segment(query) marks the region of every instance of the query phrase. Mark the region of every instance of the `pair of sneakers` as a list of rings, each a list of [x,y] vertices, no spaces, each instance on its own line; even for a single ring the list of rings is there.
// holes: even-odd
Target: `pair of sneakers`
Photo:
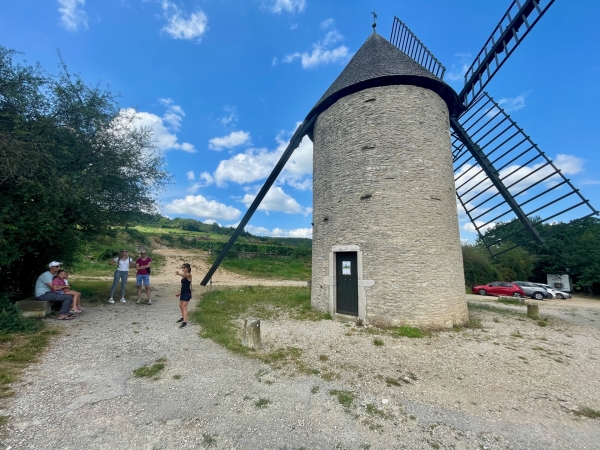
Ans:
[[[141,304],[141,300],[142,301],[140,297],[136,302],[136,304]],[[148,299],[147,303],[148,305],[152,305],[152,303],[150,299]]]
[[[111,297],[108,301],[108,303],[113,304],[115,303],[114,299]],[[121,298],[120,301],[122,303],[126,303],[126,302],[125,298]]]

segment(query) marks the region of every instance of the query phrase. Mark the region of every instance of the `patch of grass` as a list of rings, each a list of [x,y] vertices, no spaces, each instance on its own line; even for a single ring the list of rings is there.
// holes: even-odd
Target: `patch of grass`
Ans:
[[[329,357],[326,355],[323,354],[319,356],[319,360],[322,361],[328,361]]]
[[[259,400],[255,402],[255,407],[258,409],[262,409],[268,407],[266,406],[272,403],[270,400],[263,398],[259,398]]]
[[[600,411],[587,407],[583,407],[573,412],[576,416],[581,416],[593,419],[600,419]]]
[[[455,324],[453,326],[453,331],[462,331],[466,329],[483,329],[483,327],[482,323],[480,319],[470,316],[468,320],[465,324],[461,325]]]
[[[373,344],[376,346],[384,346],[384,341],[382,339],[376,338],[375,340],[374,338]]]
[[[382,410],[376,407],[375,405],[371,404],[367,404],[366,407],[366,411],[369,415],[376,416],[377,416],[381,418],[386,419],[390,416]]]
[[[173,379],[177,380],[181,379],[181,375],[177,374],[174,374],[176,375],[173,375]]]
[[[422,338],[426,336],[426,332],[423,331],[417,328],[405,325],[395,328],[391,331],[397,336],[412,338]]]
[[[546,321],[542,320],[538,320],[537,322],[538,326],[542,327],[546,327],[548,325]]]
[[[299,359],[302,353],[302,349],[294,347],[288,347],[284,348],[280,348],[276,350],[267,353],[261,354],[257,354],[251,355],[270,365],[274,368],[280,368],[286,365],[293,363],[300,363]]]
[[[355,399],[355,395],[351,391],[331,390],[330,389],[329,394],[337,397],[339,403],[346,408],[350,408],[352,405]]]
[[[248,276],[273,279],[292,280],[310,280],[312,275],[310,258],[284,257],[266,257],[246,258],[227,257],[221,262],[221,267],[232,272]],[[214,256],[207,261],[212,264],[216,258]]]
[[[520,305],[522,304],[520,300],[516,298],[498,298],[496,301],[500,303],[512,305]]]
[[[321,378],[326,381],[332,381],[340,376],[333,372],[324,372],[320,374],[320,376]]]
[[[395,379],[390,377],[386,377],[385,380],[386,384],[389,386],[401,386],[400,382]]]
[[[516,338],[521,338],[521,339],[525,337],[518,331],[517,331],[513,333],[512,332],[510,336]]]
[[[246,316],[258,317],[265,320],[287,314],[296,320],[321,320],[326,317],[322,312],[312,309],[310,302],[310,292],[309,288],[295,287],[246,286],[241,288],[229,288],[214,290],[202,295],[202,300],[191,314],[191,319],[203,326],[199,336],[211,339],[234,353],[259,359],[276,367],[280,367],[286,364],[298,362],[302,350],[290,347],[278,349],[267,353],[255,351],[242,346],[240,337],[241,327],[238,318]]]
[[[203,433],[202,436],[202,445],[207,448],[214,447],[217,445],[217,441],[214,437],[207,433]]]
[[[370,419],[367,419],[362,422],[362,423],[367,426],[368,426],[370,430],[375,432],[379,432],[383,430],[383,426],[382,425],[377,423]]]
[[[311,389],[311,393],[314,394],[318,393],[320,389],[320,387],[318,386],[313,386]]]
[[[45,328],[40,331],[29,333],[0,334],[0,398],[7,397],[12,395],[9,385],[19,379],[23,369],[36,360],[38,356],[46,347],[52,336],[59,334],[59,331],[51,328]]]
[[[517,311],[496,306],[492,304],[483,304],[475,302],[467,302],[467,304],[469,311],[485,311],[497,313],[504,315],[515,316],[522,318],[524,315],[524,313]]]
[[[156,378],[159,372],[161,372],[165,367],[166,359],[162,358],[150,365],[143,366],[133,371],[134,376],[140,378]]]

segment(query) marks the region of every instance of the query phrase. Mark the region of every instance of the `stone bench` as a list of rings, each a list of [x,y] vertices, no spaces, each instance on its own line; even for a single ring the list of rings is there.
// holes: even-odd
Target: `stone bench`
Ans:
[[[37,301],[34,297],[30,297],[16,302],[16,306],[20,308],[23,316],[28,317],[45,317],[49,315],[52,307],[52,303],[47,301]]]

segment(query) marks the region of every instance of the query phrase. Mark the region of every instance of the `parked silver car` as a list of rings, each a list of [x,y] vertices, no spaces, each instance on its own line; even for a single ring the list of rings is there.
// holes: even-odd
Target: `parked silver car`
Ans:
[[[546,298],[550,298],[553,296],[546,289],[542,287],[535,283],[523,281],[512,281],[516,284],[522,288],[526,295],[527,295],[534,299],[538,300],[542,300]]]
[[[553,298],[562,299],[568,299],[572,298],[571,294],[567,292],[561,291],[554,288],[549,285],[540,283],[538,285],[546,289],[553,297]]]

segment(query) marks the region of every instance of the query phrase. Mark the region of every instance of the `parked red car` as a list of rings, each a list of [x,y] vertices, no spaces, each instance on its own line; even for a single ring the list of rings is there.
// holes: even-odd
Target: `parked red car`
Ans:
[[[516,283],[496,281],[485,285],[477,285],[472,287],[472,293],[482,295],[505,296],[509,296],[519,298],[525,297],[525,292]]]

